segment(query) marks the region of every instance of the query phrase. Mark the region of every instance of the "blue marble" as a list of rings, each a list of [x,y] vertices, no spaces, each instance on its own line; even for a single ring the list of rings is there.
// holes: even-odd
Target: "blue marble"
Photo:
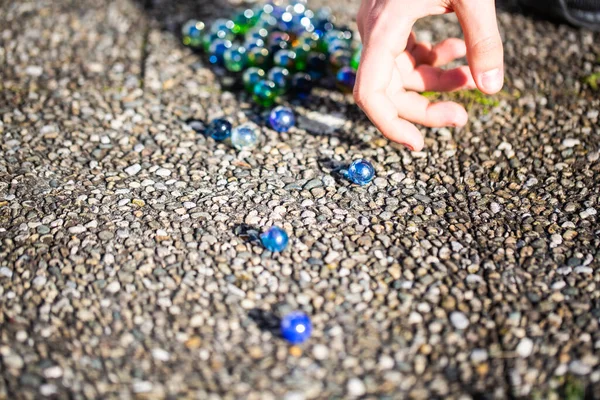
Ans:
[[[272,252],[281,252],[287,247],[289,239],[287,233],[282,229],[276,226],[272,226],[268,231],[260,235],[260,239],[264,247],[268,250]]]
[[[279,31],[275,31],[270,34],[267,41],[268,47],[272,54],[274,54],[278,51],[282,49],[286,49],[290,47],[291,38],[287,33]]]
[[[252,37],[245,40],[243,46],[248,51],[255,48],[263,48],[265,44],[264,40],[265,39]]]
[[[288,87],[288,81],[290,73],[287,69],[280,67],[272,67],[267,73],[267,77],[270,81],[274,82],[277,88],[279,93],[281,94],[286,92]]]
[[[338,71],[336,75],[336,83],[339,89],[344,92],[350,92],[353,90],[356,80],[356,74],[353,68],[348,66],[344,66]]]
[[[196,20],[192,19],[185,23],[182,28],[182,40],[184,45],[189,46],[193,48],[197,48],[202,46],[203,33],[205,29],[205,24],[201,21]]]
[[[232,124],[228,121],[224,119],[213,119],[208,126],[205,131],[206,135],[211,137],[217,141],[223,141],[231,136],[232,128]]]
[[[227,19],[221,18],[222,19],[218,19],[213,22],[210,28],[210,32],[212,33],[223,32],[231,32],[235,24],[234,25],[233,21]]]
[[[307,73],[302,72],[298,72],[292,76],[291,83],[291,90],[296,97],[300,99],[304,99],[308,97],[313,89],[314,85],[311,75]]]
[[[306,69],[313,79],[316,80],[320,79],[325,74],[327,67],[327,60],[326,56],[322,53],[316,52],[310,52],[307,57],[306,62]]]
[[[258,127],[248,124],[243,124],[233,129],[231,135],[231,142],[234,148],[240,151],[254,148],[258,141],[259,133]]]
[[[296,55],[295,51],[282,49],[278,51],[274,54],[274,63],[275,65],[289,70],[293,70],[295,65]]]
[[[299,311],[294,311],[285,315],[281,320],[280,329],[282,337],[291,344],[300,344],[308,340],[312,333],[312,325],[309,316],[303,312]]]
[[[359,159],[352,162],[347,170],[341,172],[346,178],[353,183],[363,186],[366,185],[372,181],[375,175],[375,171],[373,165],[368,161],[363,159]]]
[[[226,51],[232,47],[232,42],[226,39],[215,39],[211,44],[209,50],[210,55],[209,60],[211,64],[215,64],[222,65],[224,62],[224,55]]]
[[[295,117],[293,112],[290,108],[282,106],[278,106],[272,110],[269,116],[269,122],[272,128],[276,131],[282,133],[288,132],[290,128],[295,125]]]

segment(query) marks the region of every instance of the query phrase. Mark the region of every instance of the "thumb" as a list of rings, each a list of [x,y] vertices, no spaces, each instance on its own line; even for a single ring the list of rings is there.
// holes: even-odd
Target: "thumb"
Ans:
[[[465,40],[467,47],[467,59],[477,87],[484,93],[491,94],[498,92],[502,88],[504,79],[503,52],[503,47],[498,28],[494,0],[458,0],[454,2],[453,8],[457,15],[464,32]]]

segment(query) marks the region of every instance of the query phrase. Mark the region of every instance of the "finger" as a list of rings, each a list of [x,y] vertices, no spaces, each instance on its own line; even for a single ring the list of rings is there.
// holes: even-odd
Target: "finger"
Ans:
[[[410,34],[411,23],[407,21],[396,21],[390,23],[382,16],[368,34],[369,40],[364,44],[363,55],[359,68],[354,92],[355,100],[374,124],[388,139],[403,144],[413,150],[421,150],[424,144],[422,135],[416,127],[398,116],[397,109],[392,100],[386,93],[395,69],[395,58],[404,51]]]
[[[473,76],[478,87],[482,92],[490,94],[496,93],[502,88],[504,76],[503,59],[503,48],[497,24],[494,0],[478,0],[476,1],[453,1],[454,8],[464,32],[467,49],[467,57]]]
[[[459,58],[465,57],[467,50],[465,42],[461,39],[455,38],[449,38],[437,44],[431,49],[427,63],[428,64],[434,66],[443,66]]]
[[[465,66],[449,70],[445,70],[427,65],[422,65],[403,75],[402,79],[405,89],[418,92],[430,91],[441,92],[446,92],[467,89],[474,89],[476,86],[469,67]]]
[[[393,97],[395,106],[400,117],[428,127],[463,126],[467,123],[468,115],[463,106],[453,102],[444,102],[432,103],[424,97],[414,92],[399,92]]]

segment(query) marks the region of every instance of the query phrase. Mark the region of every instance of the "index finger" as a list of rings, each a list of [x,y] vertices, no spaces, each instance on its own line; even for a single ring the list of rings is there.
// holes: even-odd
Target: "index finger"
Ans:
[[[385,137],[391,140],[402,144],[413,150],[421,150],[424,145],[424,139],[419,130],[414,125],[399,117],[396,107],[387,94],[387,90],[392,78],[395,65],[395,58],[404,51],[411,31],[412,21],[394,21],[392,26],[381,20],[387,18],[382,15],[378,22],[367,35],[368,39],[364,44],[362,57],[358,72],[354,93],[356,102]]]

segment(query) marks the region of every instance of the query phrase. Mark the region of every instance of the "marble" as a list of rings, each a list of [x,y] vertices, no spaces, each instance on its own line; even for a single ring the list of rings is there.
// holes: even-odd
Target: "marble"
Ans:
[[[224,119],[220,118],[219,119],[215,119],[210,122],[205,131],[206,135],[211,137],[217,141],[223,141],[230,137],[232,129],[232,124],[228,121]]]
[[[259,135],[259,129],[257,126],[250,124],[243,124],[233,129],[231,135],[231,143],[233,147],[240,151],[252,149],[256,147],[258,141]]]
[[[269,117],[269,122],[271,127],[276,131],[282,133],[288,132],[290,128],[295,125],[295,117],[294,112],[290,108],[282,106],[278,106],[271,111]]]
[[[260,235],[260,239],[264,247],[268,250],[272,252],[281,252],[287,247],[289,240],[287,233],[281,227],[273,226],[264,233]]]
[[[283,316],[280,323],[280,333],[283,338],[290,343],[295,345],[304,343],[311,337],[312,331],[312,324],[308,315],[300,311],[293,311]]]

